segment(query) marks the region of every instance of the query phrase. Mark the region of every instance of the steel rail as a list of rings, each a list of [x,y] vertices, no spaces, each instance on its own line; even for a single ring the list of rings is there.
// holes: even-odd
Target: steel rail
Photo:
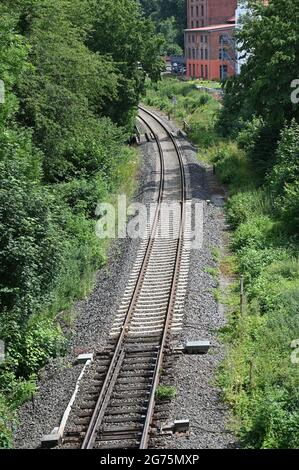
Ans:
[[[180,268],[181,255],[182,253],[184,236],[185,216],[186,187],[185,172],[181,152],[174,138],[163,122],[158,117],[148,110],[140,106],[139,109],[153,118],[166,132],[173,142],[179,161],[181,177],[181,221],[175,264],[173,274],[172,284],[164,326],[163,335],[155,368],[154,376],[146,417],[139,449],[147,449],[149,440],[150,429],[155,406],[155,394],[160,378],[160,373],[163,363],[165,348],[169,332],[169,327],[171,323],[172,315],[176,294],[176,285]]]
[[[144,279],[152,252],[156,233],[159,223],[159,219],[164,190],[165,175],[164,154],[158,137],[149,124],[142,116],[138,116],[139,120],[144,123],[154,137],[158,148],[160,161],[160,183],[154,220],[150,229],[150,236],[134,290],[110,363],[107,374],[104,381],[81,447],[83,449],[92,449],[96,440],[97,434],[103,420],[110,397],[125,355],[126,340],[130,324],[136,303],[143,284]],[[174,146],[179,162],[181,178],[181,220],[171,286],[167,307],[167,312],[163,327],[163,332],[158,351],[151,385],[150,386],[150,393],[144,426],[143,426],[139,449],[146,449],[148,446],[150,429],[154,410],[156,388],[159,382],[161,368],[163,363],[166,346],[170,331],[170,327],[176,292],[176,286],[180,267],[180,263],[183,246],[183,241],[185,217],[185,210],[186,190],[184,166],[181,153],[177,143],[171,133],[160,119],[148,110],[140,106],[139,109],[153,118],[165,131],[170,138]]]
[[[164,183],[164,176],[165,170],[163,154],[160,142],[155,133],[153,133],[158,147],[160,162],[160,180],[159,191],[156,210],[147,247],[132,298],[119,336],[115,348],[106,377],[104,382],[87,430],[82,444],[81,449],[92,449],[95,441],[97,432],[104,414],[103,405],[105,405],[106,400],[105,399],[108,392],[111,387],[111,382],[115,376],[114,371],[119,361],[119,357],[122,351],[125,339],[127,335],[128,327],[130,323],[133,311],[144,277],[148,263],[150,258],[155,235],[158,225],[161,204],[163,199]],[[140,120],[145,122],[141,117]]]

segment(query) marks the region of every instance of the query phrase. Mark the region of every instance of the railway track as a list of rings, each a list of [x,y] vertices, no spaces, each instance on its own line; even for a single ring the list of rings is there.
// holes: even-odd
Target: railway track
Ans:
[[[145,236],[140,247],[135,264],[110,334],[110,341],[105,350],[98,353],[88,375],[87,384],[83,389],[80,399],[73,409],[71,423],[67,428],[64,438],[64,447],[79,447],[83,449],[100,448],[138,448],[143,449],[148,448],[155,407],[155,392],[160,379],[162,368],[167,369],[174,337],[180,331],[189,265],[189,248],[187,238],[186,220],[190,211],[186,202],[186,187],[184,167],[181,153],[176,140],[161,120],[147,109],[140,107],[138,119],[156,144],[159,153],[158,172],[159,176],[156,207],[151,219],[147,224]],[[164,217],[162,206],[175,202],[178,209],[173,212],[170,219]]]

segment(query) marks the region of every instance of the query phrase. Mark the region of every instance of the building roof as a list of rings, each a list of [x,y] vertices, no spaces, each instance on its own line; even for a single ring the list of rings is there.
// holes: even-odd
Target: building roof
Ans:
[[[227,29],[231,29],[235,28],[235,23],[228,23],[224,24],[218,25],[213,25],[197,28],[185,29],[186,32],[202,32],[218,30]]]

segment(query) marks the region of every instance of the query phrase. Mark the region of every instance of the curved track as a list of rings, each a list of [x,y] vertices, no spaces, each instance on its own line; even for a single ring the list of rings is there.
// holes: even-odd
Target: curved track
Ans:
[[[179,281],[186,285],[187,262],[184,256],[184,242],[186,211],[186,188],[184,167],[180,150],[175,139],[161,120],[147,109],[140,107],[138,119],[156,144],[159,154],[159,176],[157,202],[154,212],[146,226],[145,233],[128,285],[111,331],[111,348],[99,356],[95,366],[94,394],[88,393],[88,403],[80,407],[84,420],[75,421],[75,428],[69,429],[64,439],[65,443],[77,442],[82,449],[101,448],[137,448],[144,449],[148,447],[155,404],[155,392],[170,349],[172,336],[176,331],[176,322],[182,318],[182,311],[184,288],[178,290]],[[174,202],[177,210],[173,210],[171,217],[165,217],[165,207]]]

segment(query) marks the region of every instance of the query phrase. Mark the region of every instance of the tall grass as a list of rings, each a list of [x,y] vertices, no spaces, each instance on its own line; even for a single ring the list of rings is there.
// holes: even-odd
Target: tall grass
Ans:
[[[299,448],[299,363],[291,359],[299,356],[292,348],[293,341],[299,339],[299,274],[298,239],[291,237],[285,229],[285,223],[276,209],[272,194],[266,184],[262,184],[262,175],[256,171],[249,154],[251,147],[251,132],[243,132],[236,141],[225,139],[217,133],[217,118],[221,104],[212,98],[201,104],[198,92],[193,90],[193,83],[177,83],[172,80],[165,80],[157,87],[148,89],[149,104],[170,110],[180,124],[184,118],[192,127],[189,137],[199,146],[198,156],[201,161],[215,166],[218,177],[228,187],[230,196],[227,206],[227,217],[231,227],[231,246],[234,262],[222,260],[221,265],[232,270],[234,275],[244,274],[246,299],[244,313],[240,315],[240,303],[239,283],[235,282],[227,293],[228,315],[228,324],[223,330],[221,336],[228,352],[220,370],[218,380],[223,392],[223,399],[231,405],[234,415],[231,425],[245,448]],[[171,108],[170,93],[178,94],[178,105],[175,110]],[[292,201],[298,194],[294,190]]]

